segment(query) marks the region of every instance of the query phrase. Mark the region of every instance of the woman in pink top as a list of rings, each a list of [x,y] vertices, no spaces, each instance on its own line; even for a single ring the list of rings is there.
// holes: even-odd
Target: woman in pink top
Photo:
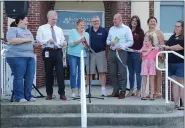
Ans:
[[[153,41],[154,39],[152,34],[150,34],[145,36],[143,46],[139,51],[141,53],[142,59],[141,73],[142,77],[142,89],[141,100],[145,100],[147,99],[146,96],[146,91],[147,77],[149,74],[150,87],[150,91],[151,91],[149,99],[152,100],[154,100],[154,79],[156,75],[156,70],[155,66],[156,54],[158,53],[159,49],[154,47]]]

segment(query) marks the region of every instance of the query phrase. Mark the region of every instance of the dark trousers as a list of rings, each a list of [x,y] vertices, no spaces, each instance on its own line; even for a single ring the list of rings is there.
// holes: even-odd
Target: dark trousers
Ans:
[[[122,65],[127,65],[127,52],[122,50],[123,51],[119,51],[119,55],[123,63],[123,64],[122,64],[116,55],[116,51],[114,51],[110,50],[110,76],[112,85],[114,88],[113,93],[119,94],[119,90],[120,88],[121,92],[126,93],[127,79],[127,68],[124,66]],[[118,78],[118,73],[120,74]]]
[[[57,80],[58,86],[58,94],[61,95],[65,95],[65,91],[64,76],[63,59],[63,54],[62,49],[57,49],[59,50],[43,50],[43,57],[45,68],[45,72],[46,76],[45,77],[46,89],[47,95],[52,95],[53,93],[53,87],[54,81],[53,70],[55,66]],[[48,51],[49,53],[49,57],[45,57],[45,51]]]

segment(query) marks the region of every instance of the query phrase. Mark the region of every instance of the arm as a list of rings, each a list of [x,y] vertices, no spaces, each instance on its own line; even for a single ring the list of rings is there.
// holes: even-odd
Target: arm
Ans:
[[[159,30],[158,29],[157,33],[159,41],[159,45],[164,45],[164,37],[163,33]]]
[[[60,41],[62,47],[63,46],[67,44],[64,44],[65,39],[64,34],[62,28],[61,31],[61,41],[60,39],[61,43]]]
[[[89,33],[86,32],[86,37],[87,35],[86,40],[88,45],[89,45],[90,39]]]
[[[184,48],[184,40],[178,40],[178,43],[177,41],[176,45],[169,46],[170,42],[174,41],[172,40],[173,36],[173,34],[167,42],[166,41],[166,46],[164,47],[166,50],[170,50],[177,51],[185,49]]]
[[[105,48],[107,44],[106,42],[108,35],[108,33],[106,29],[105,30],[105,40],[104,38],[105,44]]]
[[[132,46],[134,42],[133,40],[133,36],[130,28],[128,28],[126,34],[126,43],[122,44],[121,44],[120,48],[123,49],[125,49]]]
[[[110,34],[111,29],[111,27],[108,33],[107,40],[106,41],[107,45],[110,45],[111,41],[111,32]]]
[[[168,50],[177,51],[185,49],[179,44],[176,45],[170,46],[165,46],[165,49]]]
[[[42,45],[47,44],[47,41],[49,40],[44,40],[43,37],[43,31],[41,27],[39,27],[37,32],[36,39],[36,40],[42,44]]]
[[[144,38],[145,34],[144,36],[144,32],[141,28],[140,34],[139,32],[139,37],[141,42],[139,42],[143,45]]]
[[[32,42],[32,38],[17,38],[16,36],[16,32],[17,34],[16,28],[9,28],[6,36],[7,40],[10,44],[18,44],[27,43],[25,42],[29,43],[27,42]]]
[[[32,42],[32,39],[30,38],[13,38],[7,41],[11,44],[20,44],[28,42],[26,43],[31,42]]]

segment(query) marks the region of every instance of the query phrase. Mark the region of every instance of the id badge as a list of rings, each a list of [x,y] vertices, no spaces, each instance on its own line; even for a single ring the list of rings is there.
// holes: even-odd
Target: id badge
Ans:
[[[49,56],[49,52],[47,51],[45,51],[45,57],[48,58]]]

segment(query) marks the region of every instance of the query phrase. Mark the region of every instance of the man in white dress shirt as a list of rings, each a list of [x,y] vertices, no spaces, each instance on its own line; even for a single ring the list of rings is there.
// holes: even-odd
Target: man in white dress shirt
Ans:
[[[56,70],[57,81],[58,85],[58,94],[60,95],[60,99],[63,100],[67,100],[67,99],[65,95],[64,73],[63,64],[63,56],[62,47],[66,47],[67,45],[67,41],[66,43],[65,38],[62,30],[60,27],[56,26],[57,18],[57,14],[55,11],[51,10],[52,11],[49,11],[47,15],[48,23],[39,27],[37,32],[37,36],[36,37],[37,41],[41,43],[42,47],[43,50],[42,55],[44,61],[45,67],[45,71],[46,77],[45,75],[46,91],[47,95],[46,99],[49,100],[53,99],[54,98],[53,93],[53,85],[54,81],[53,72],[54,66]]]
[[[127,51],[125,51],[126,49],[127,48],[133,45],[133,37],[130,28],[122,23],[122,18],[121,14],[116,14],[117,15],[114,15],[113,23],[114,21],[114,26],[110,28],[107,39],[107,45],[110,45],[110,67],[111,83],[114,88],[112,94],[107,96],[110,97],[118,97],[118,99],[124,99],[125,97],[127,82],[127,66],[126,68],[127,62]],[[119,85],[118,82],[118,73],[120,74],[119,77]]]

